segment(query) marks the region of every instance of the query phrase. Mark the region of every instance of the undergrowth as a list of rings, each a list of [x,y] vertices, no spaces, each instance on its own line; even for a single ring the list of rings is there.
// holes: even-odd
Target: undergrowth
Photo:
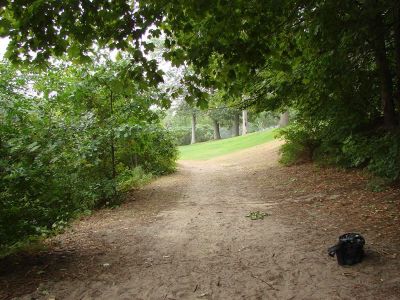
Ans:
[[[366,132],[353,133],[344,137],[338,138],[334,134],[330,137],[322,130],[313,130],[297,123],[294,123],[280,131],[280,135],[286,142],[281,149],[280,163],[288,166],[308,161],[312,161],[322,166],[337,166],[345,168],[355,168],[367,170],[371,175],[371,179],[368,185],[368,188],[375,191],[381,190],[384,186],[399,181],[400,177],[400,133],[380,130]]]

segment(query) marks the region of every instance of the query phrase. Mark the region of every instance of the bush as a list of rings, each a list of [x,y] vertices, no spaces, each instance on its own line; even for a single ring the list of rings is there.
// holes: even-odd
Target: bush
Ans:
[[[355,133],[350,135],[338,134],[338,130],[329,126],[311,126],[304,122],[300,124],[296,122],[285,128],[280,130],[280,135],[286,142],[281,149],[281,163],[288,165],[299,163],[312,160],[320,164],[327,165],[338,165],[347,168],[365,168],[373,175],[383,179],[386,182],[392,182],[400,179],[400,134],[395,132],[388,132],[381,129],[373,131]]]
[[[347,167],[365,167],[373,174],[379,177],[387,179],[394,182],[400,178],[400,134],[396,133],[385,133],[380,136],[378,131],[375,134],[366,136],[361,134],[349,136],[344,142],[342,147],[343,159]]]
[[[87,83],[80,85],[82,78],[74,74],[69,80],[59,79],[63,86],[55,98],[29,96],[11,85],[9,80],[0,83],[0,255],[8,253],[26,242],[58,232],[67,225],[69,220],[94,208],[119,200],[120,193],[146,182],[155,175],[160,175],[174,171],[178,154],[176,146],[170,133],[161,126],[158,116],[151,110],[148,101],[129,91],[129,95],[119,94],[117,88],[113,96],[113,111],[108,110],[109,106],[108,89],[98,85],[98,80],[85,79]],[[11,67],[0,64],[0,75],[10,73]],[[0,76],[0,81],[6,77]]]
[[[129,169],[124,170],[119,176],[118,179],[118,183],[117,190],[121,192],[126,192],[132,189],[133,188],[141,186],[144,184],[148,183],[153,177],[151,173],[146,173],[141,166],[139,166],[131,170]]]
[[[153,125],[146,130],[139,131],[137,137],[141,139],[140,145],[140,149],[135,149],[138,156],[138,160],[136,164],[142,165],[143,169],[147,172],[156,175],[161,175],[170,173],[176,170],[176,162],[178,155],[178,151],[174,140],[172,134],[160,126]]]
[[[281,156],[280,158],[280,162],[285,165],[291,165],[301,163],[312,160],[314,152],[317,147],[320,143],[319,139],[312,133],[316,131],[312,128],[308,128],[302,124],[296,123],[298,122],[293,122],[292,124],[282,129],[280,129],[277,136],[283,138],[286,143],[281,147],[280,152]]]
[[[153,175],[159,175],[169,173],[175,170],[175,163],[177,156],[177,150],[169,133],[159,126],[151,126],[136,136],[136,147],[127,148],[128,138],[124,138],[116,141],[116,159],[118,163],[117,176],[114,180],[110,175],[111,164],[106,160],[109,155],[107,151],[108,147],[107,139],[91,140],[92,146],[88,147],[86,134],[90,131],[88,127],[86,132],[77,137],[69,131],[63,131],[63,136],[57,134],[57,128],[53,127],[53,134],[57,135],[57,145],[45,135],[41,134],[41,130],[31,132],[37,141],[33,142],[28,138],[20,138],[27,126],[35,126],[41,129],[39,118],[34,123],[30,123],[25,126],[14,122],[15,128],[12,134],[1,134],[2,145],[0,155],[0,191],[0,251],[33,236],[43,236],[49,234],[53,230],[65,225],[68,220],[86,211],[106,203],[114,203],[118,196],[118,192],[125,191],[147,182]],[[12,125],[2,123],[0,127],[4,129]],[[136,161],[127,158],[136,156]]]

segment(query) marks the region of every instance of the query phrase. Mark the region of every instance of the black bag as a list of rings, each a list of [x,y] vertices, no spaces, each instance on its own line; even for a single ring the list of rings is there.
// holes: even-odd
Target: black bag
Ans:
[[[339,237],[339,242],[333,246],[328,249],[328,253],[332,258],[335,254],[339,265],[353,265],[361,262],[365,254],[363,248],[365,244],[365,240],[360,234],[354,233],[347,233]]]

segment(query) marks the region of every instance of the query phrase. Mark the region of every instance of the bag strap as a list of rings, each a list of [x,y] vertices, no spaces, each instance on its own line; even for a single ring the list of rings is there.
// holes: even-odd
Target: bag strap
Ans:
[[[343,243],[339,242],[337,244],[333,246],[328,248],[328,252],[329,256],[334,257],[334,256],[341,246],[341,244]]]

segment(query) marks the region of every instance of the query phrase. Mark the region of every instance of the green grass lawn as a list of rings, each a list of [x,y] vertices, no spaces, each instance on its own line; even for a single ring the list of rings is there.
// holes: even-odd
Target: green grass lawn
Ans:
[[[243,136],[236,137],[215,141],[205,142],[192,145],[184,146],[179,147],[180,155],[180,160],[205,160],[213,158],[231,153],[265,143],[273,140],[276,133],[276,130],[268,130],[268,131],[253,133]]]

